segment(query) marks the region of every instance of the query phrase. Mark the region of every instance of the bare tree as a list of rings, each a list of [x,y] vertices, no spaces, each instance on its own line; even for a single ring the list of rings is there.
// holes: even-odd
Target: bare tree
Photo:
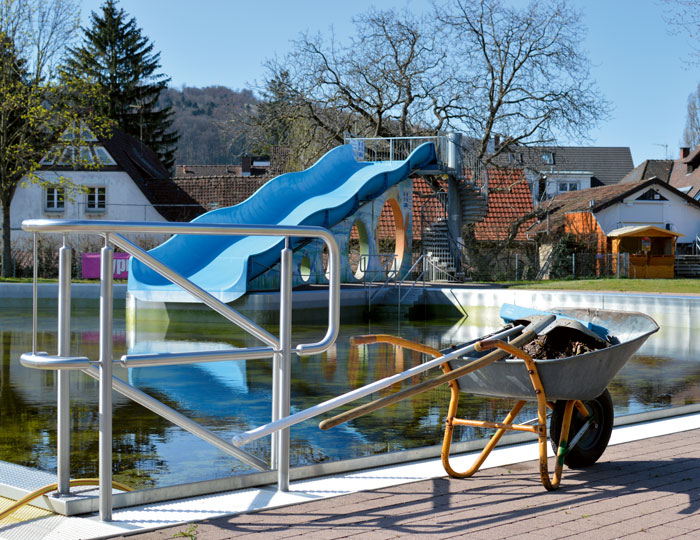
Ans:
[[[63,60],[68,46],[74,42],[79,28],[79,3],[72,0],[0,0],[0,31],[13,43],[17,55],[26,61],[28,70],[37,80],[54,78],[57,68]]]
[[[282,112],[287,121],[293,119],[303,128],[294,143],[309,148],[313,137],[319,153],[342,142],[346,133],[372,137],[434,133],[443,126],[446,117],[439,112],[445,100],[438,96],[450,89],[452,78],[447,59],[446,44],[440,37],[433,18],[426,15],[415,15],[408,11],[378,10],[374,8],[354,19],[356,33],[347,44],[338,43],[333,34],[327,39],[321,34],[302,34],[286,57],[267,62],[268,76],[264,88],[276,98],[284,97]]]
[[[686,125],[683,136],[683,144],[691,149],[694,148],[700,144],[700,83],[695,92],[691,93],[688,98],[687,109]]]
[[[690,57],[686,56],[681,60],[686,63],[697,66],[700,62],[700,0],[662,0],[664,7],[664,20],[669,25],[668,29],[671,34],[684,34],[688,37],[689,43],[692,53]]]
[[[550,143],[561,137],[580,139],[608,113],[609,106],[590,79],[589,62],[580,48],[584,33],[580,16],[563,0],[534,1],[525,8],[515,8],[502,0],[451,0],[436,4],[433,13],[418,15],[405,11],[372,9],[354,19],[356,32],[346,45],[339,42],[332,36],[302,34],[287,57],[267,63],[269,74],[266,84],[283,82],[296,114],[309,126],[303,136],[317,138],[323,149],[342,142],[344,133],[366,136],[398,136],[433,133],[456,128],[475,139],[478,157],[490,160],[488,141],[497,133],[505,143],[496,151],[503,152],[513,145]]]
[[[457,46],[453,53],[460,68],[458,79],[463,91],[462,99],[453,108],[453,124],[480,140],[476,151],[480,158],[491,158],[515,145],[548,144],[562,138],[583,139],[591,128],[607,115],[610,106],[600,95],[590,78],[589,61],[580,47],[585,33],[579,14],[563,0],[532,2],[522,10],[500,0],[455,0],[438,7],[438,18],[450,31],[450,41]],[[491,156],[487,156],[488,141],[496,134],[501,135],[501,145]]]

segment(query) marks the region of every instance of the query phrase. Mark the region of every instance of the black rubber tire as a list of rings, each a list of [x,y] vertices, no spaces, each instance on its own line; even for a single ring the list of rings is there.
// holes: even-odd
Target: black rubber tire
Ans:
[[[587,408],[594,416],[593,423],[575,446],[565,457],[564,462],[569,468],[584,468],[593,465],[602,455],[607,447],[613,428],[614,413],[612,400],[607,388],[601,395],[593,400],[583,401]],[[566,401],[557,401],[553,410],[550,423],[550,438],[555,454],[558,447]],[[568,438],[571,440],[583,425],[585,420],[575,407],[572,416],[572,420]]]

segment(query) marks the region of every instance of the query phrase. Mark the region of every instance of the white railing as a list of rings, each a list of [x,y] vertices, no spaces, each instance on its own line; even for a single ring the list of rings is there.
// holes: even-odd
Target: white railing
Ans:
[[[273,358],[272,420],[276,423],[290,415],[291,354],[304,355],[317,354],[328,350],[335,342],[339,329],[339,249],[331,233],[319,227],[174,223],[61,220],[25,220],[22,225],[25,231],[34,233],[33,328],[32,351],[21,355],[21,364],[32,368],[58,371],[57,452],[58,492],[66,495],[70,490],[70,449],[69,378],[71,370],[81,370],[99,380],[99,511],[101,520],[110,521],[112,513],[112,389],[119,392],[258,470],[270,470],[265,462],[225,440],[176,411],[112,375],[113,279],[112,268],[115,245],[150,268],[184,289],[215,311],[263,342],[264,346],[228,350],[206,351],[188,353],[134,354],[121,356],[120,362],[123,367],[151,366],[266,358]],[[151,233],[241,236],[281,236],[285,238],[285,246],[281,251],[280,322],[279,337],[274,336],[195,284],[160,262],[125,238],[123,233]],[[318,238],[325,242],[329,255],[329,320],[326,334],[320,342],[293,346],[291,340],[291,290],[292,252],[289,241],[291,237]],[[104,246],[101,251],[99,359],[70,355],[71,249],[66,245],[65,234],[92,233],[104,237]],[[38,233],[58,233],[64,235],[64,244],[59,250],[58,350],[54,356],[37,350],[38,307],[37,266],[37,237]],[[281,491],[289,490],[289,427],[292,423],[273,431],[271,464],[278,470],[278,486]]]
[[[411,152],[423,144],[429,142],[434,143],[438,162],[446,165],[448,161],[448,136],[428,136],[426,137],[394,137],[376,138],[346,137],[344,143],[352,145],[354,157],[358,161],[395,161],[407,159]]]

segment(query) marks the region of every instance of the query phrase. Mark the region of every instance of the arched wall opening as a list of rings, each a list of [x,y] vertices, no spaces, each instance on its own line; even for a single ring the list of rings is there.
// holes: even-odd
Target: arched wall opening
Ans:
[[[369,262],[369,236],[364,223],[360,220],[356,220],[353,224],[348,241],[348,259],[351,271],[356,279],[362,279],[366,272]]]
[[[406,233],[403,215],[399,204],[395,198],[389,198],[385,202],[379,217],[375,234],[377,241],[377,246],[379,261],[387,276],[392,278],[396,276],[403,262],[406,244]]]

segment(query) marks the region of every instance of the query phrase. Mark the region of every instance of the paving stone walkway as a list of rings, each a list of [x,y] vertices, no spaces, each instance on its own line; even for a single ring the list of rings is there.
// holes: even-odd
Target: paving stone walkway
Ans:
[[[554,492],[546,492],[540,483],[536,461],[485,470],[469,480],[445,478],[423,481],[280,508],[208,520],[120,538],[151,540],[182,538],[209,540],[268,538],[336,539],[343,538],[372,539],[404,538],[547,539],[576,538],[602,540],[621,538],[640,539],[700,538],[700,430],[693,430],[609,447],[595,466],[584,470],[565,470],[561,488]]]

